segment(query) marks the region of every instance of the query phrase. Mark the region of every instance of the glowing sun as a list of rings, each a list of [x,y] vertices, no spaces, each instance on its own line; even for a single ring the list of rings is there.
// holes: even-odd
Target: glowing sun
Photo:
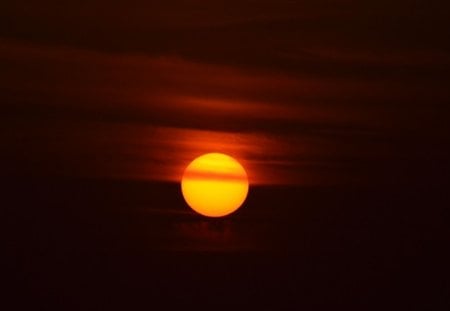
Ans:
[[[214,217],[221,217],[229,214],[237,210],[245,200],[248,194],[249,184],[247,174],[242,165],[233,158],[227,155],[219,153],[207,153],[193,160],[187,167],[184,172],[181,183],[182,193],[184,198],[189,206],[196,212],[205,216]]]

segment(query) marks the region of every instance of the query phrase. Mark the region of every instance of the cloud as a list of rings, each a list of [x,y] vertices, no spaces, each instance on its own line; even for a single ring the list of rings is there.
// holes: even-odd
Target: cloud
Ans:
[[[448,99],[442,83],[431,84],[430,77],[413,76],[409,79],[381,76],[327,75],[320,71],[315,74],[298,73],[289,74],[267,68],[259,69],[195,61],[173,56],[155,56],[139,53],[114,53],[51,45],[41,45],[2,39],[0,53],[2,100],[6,130],[1,138],[9,148],[3,155],[4,163],[15,163],[4,168],[11,174],[57,174],[76,176],[140,179],[162,181],[178,181],[185,166],[199,154],[216,151],[228,153],[242,161],[253,184],[313,184],[336,183],[359,179],[358,168],[366,167],[376,159],[400,158],[413,154],[416,158],[426,152],[439,153],[439,148],[430,143],[443,133],[437,130],[445,125],[443,117],[437,118],[432,107]],[[429,61],[413,53],[407,54],[402,63],[397,53],[379,58],[368,53],[314,50],[313,54],[342,64],[390,66],[396,70],[406,65],[413,71],[448,64],[445,54]],[[412,137],[431,136],[427,148],[417,148]],[[421,102],[429,99],[431,91],[435,102],[427,110]],[[422,131],[424,124],[430,125],[426,131]]]
[[[4,103],[14,105],[23,103],[29,106],[47,106],[57,111],[71,109],[71,113],[94,113],[126,118],[142,118],[161,125],[191,126],[193,118],[197,126],[214,127],[214,119],[217,126],[226,126],[227,121],[233,126],[244,121],[255,121],[250,128],[278,120],[289,122],[319,123],[332,125],[362,123],[367,125],[376,110],[366,105],[361,110],[354,101],[379,100],[386,99],[382,91],[391,91],[390,98],[401,98],[403,94],[395,91],[395,86],[380,84],[371,80],[340,79],[316,76],[294,76],[268,71],[245,70],[237,67],[196,62],[168,56],[156,57],[139,54],[106,53],[88,50],[36,45],[3,41],[0,57],[4,70],[0,77],[4,93]]]

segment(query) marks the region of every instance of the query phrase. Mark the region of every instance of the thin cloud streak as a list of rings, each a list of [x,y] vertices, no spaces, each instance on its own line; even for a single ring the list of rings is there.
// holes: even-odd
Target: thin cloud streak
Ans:
[[[429,94],[423,93],[424,83],[428,91],[430,84],[425,80],[412,81],[408,84],[394,80],[362,79],[358,77],[340,78],[316,75],[293,76],[267,71],[249,71],[230,66],[202,63],[171,57],[152,57],[141,54],[106,53],[63,47],[34,45],[3,40],[1,44],[0,59],[3,69],[0,79],[2,83],[3,101],[5,105],[48,106],[54,110],[71,108],[76,111],[106,115],[137,116],[167,125],[192,127],[191,120],[196,118],[196,126],[211,126],[210,122],[204,122],[211,116],[220,120],[216,124],[224,124],[223,118],[235,123],[250,119],[265,120],[283,120],[310,124],[345,125],[350,124],[378,128],[391,125],[389,119],[380,120],[393,108],[376,105],[381,101],[401,102],[427,100]],[[446,98],[442,85],[434,84],[434,100],[442,100]],[[349,62],[348,56],[359,64],[362,59],[344,53],[345,62]],[[448,59],[441,56],[441,65],[448,63]],[[437,59],[433,65],[439,66]]]

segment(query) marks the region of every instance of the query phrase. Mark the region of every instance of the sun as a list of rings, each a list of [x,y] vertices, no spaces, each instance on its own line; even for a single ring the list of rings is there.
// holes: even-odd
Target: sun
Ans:
[[[198,157],[191,162],[187,167],[184,172],[181,183],[182,194],[187,203],[193,210],[202,215],[210,217],[220,217],[228,215],[237,210],[243,203],[248,195],[249,185],[247,174],[242,165],[235,159],[227,155],[220,153],[209,153]]]

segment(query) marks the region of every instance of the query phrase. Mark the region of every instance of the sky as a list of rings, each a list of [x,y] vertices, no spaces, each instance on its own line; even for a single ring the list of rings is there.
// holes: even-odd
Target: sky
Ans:
[[[99,16],[97,12],[107,4],[101,2],[82,5],[77,3],[25,3],[4,4],[1,39],[2,95],[9,128],[6,139],[12,148],[5,163],[14,158],[26,148],[34,148],[33,159],[23,159],[36,169],[36,161],[46,174],[113,176],[175,182],[190,159],[211,149],[233,153],[248,165],[253,184],[303,184],[360,182],[368,172],[356,173],[375,164],[376,169],[397,166],[405,157],[421,162],[430,154],[440,159],[445,158],[446,118],[438,111],[448,103],[447,75],[450,63],[444,13],[431,3],[418,2],[391,5],[387,12],[383,3],[354,5],[350,2],[299,3],[290,1],[256,6],[254,2],[243,2],[240,10],[232,10],[226,2],[212,2],[206,7],[199,2],[158,4],[141,10],[143,4],[111,5]],[[96,160],[99,156],[109,159],[99,166]],[[391,173],[400,179],[404,171]]]
[[[137,287],[124,290],[127,295],[147,288],[128,266],[136,259],[147,276],[155,272],[138,259],[142,253],[165,257],[149,266],[164,266],[157,279],[179,263],[167,251],[185,252],[185,262],[179,272],[190,281],[189,271],[202,254],[227,253],[237,271],[248,271],[255,252],[268,252],[243,284],[254,286],[251,277],[267,270],[269,279],[298,284],[296,277],[280,279],[279,270],[267,261],[281,263],[280,254],[289,254],[289,266],[313,281],[313,269],[337,273],[342,266],[321,261],[325,254],[333,254],[341,265],[356,255],[366,259],[377,253],[385,264],[377,270],[363,266],[349,274],[358,282],[367,285],[365,294],[345,282],[341,292],[329,284],[322,290],[333,303],[343,296],[354,302],[356,297],[373,297],[375,290],[368,284],[382,284],[383,280],[366,277],[381,274],[396,285],[402,277],[385,272],[411,256],[428,252],[423,242],[442,239],[442,207],[448,199],[444,190],[448,182],[450,130],[448,120],[450,57],[450,12],[446,1],[355,1],[351,0],[255,1],[62,1],[45,0],[41,1],[3,1],[0,5],[0,87],[2,152],[0,168],[5,176],[10,228],[20,228],[10,240],[13,266],[24,255],[39,263],[23,265],[22,271],[30,276],[26,290],[38,301],[58,305],[51,297],[54,282],[68,283],[58,275],[69,270],[64,264],[53,270],[44,263],[56,256],[72,263],[75,255],[83,259],[74,271],[85,271],[94,262],[99,263],[120,257],[128,268],[121,267],[119,258],[113,261],[123,273],[120,284],[137,282]],[[247,170],[251,190],[243,209],[219,225],[194,216],[182,200],[178,185],[184,168],[196,157],[207,152],[223,152],[237,158]],[[70,293],[82,287],[79,277],[71,275],[75,280],[69,291],[57,291],[58,295],[77,301]],[[43,289],[38,291],[42,265],[53,272]],[[102,286],[110,268],[103,268],[94,279]],[[260,286],[260,293],[270,289],[276,298],[284,295],[269,286]],[[318,280],[328,280],[328,273],[319,274]],[[35,249],[48,249],[43,258]],[[288,286],[287,293],[296,292],[297,286]],[[167,278],[178,283],[176,272]],[[236,275],[225,284],[241,281]],[[358,235],[364,251],[358,253]],[[241,266],[239,259],[242,252],[247,254]],[[211,273],[199,272],[208,281]],[[96,300],[87,294],[83,302]],[[216,266],[223,264],[223,259],[216,259]],[[311,268],[309,261],[320,262]]]

